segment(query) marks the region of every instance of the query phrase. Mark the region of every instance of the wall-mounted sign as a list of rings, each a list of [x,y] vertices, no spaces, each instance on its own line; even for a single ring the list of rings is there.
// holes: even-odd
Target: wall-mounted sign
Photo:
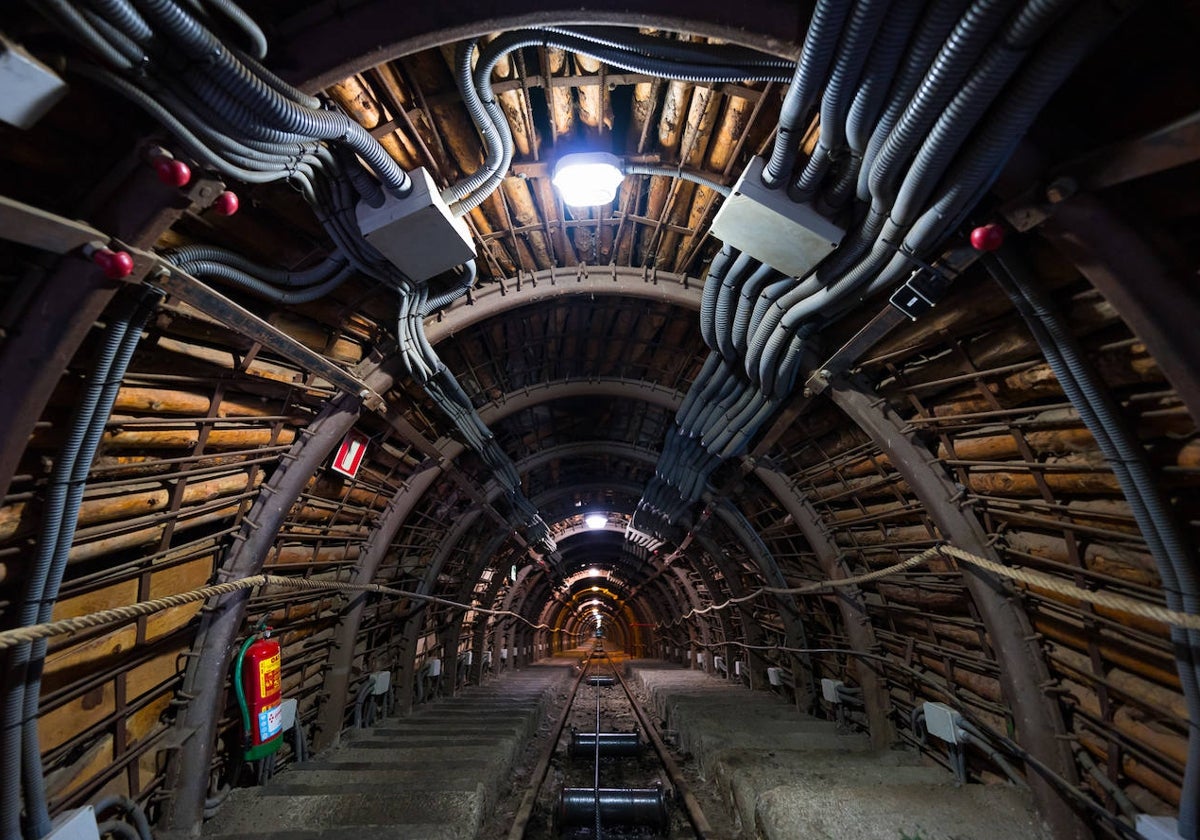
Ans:
[[[351,429],[343,439],[331,463],[331,467],[334,471],[351,478],[355,478],[367,449],[368,437]]]

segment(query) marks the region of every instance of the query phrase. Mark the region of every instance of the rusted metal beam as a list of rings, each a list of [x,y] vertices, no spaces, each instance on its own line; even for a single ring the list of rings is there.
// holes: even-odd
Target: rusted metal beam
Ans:
[[[311,4],[278,23],[272,45],[272,68],[303,89],[313,92],[397,57],[466,38],[524,27],[540,27],[549,24],[631,24],[709,36],[795,58],[812,12],[812,2],[781,6],[771,0],[748,0],[742,3],[729,3],[724,0],[695,0],[684,8],[671,0],[624,0],[618,3],[581,4],[576,0],[500,0],[483,10],[472,0],[444,0],[438,3],[416,4],[398,16],[391,0],[367,0],[350,5]]]
[[[812,549],[827,580],[838,580],[849,576],[841,552],[813,507],[796,486],[780,473],[747,458],[748,469],[778,501],[780,505],[790,516]],[[890,714],[891,705],[889,693],[878,674],[870,667],[870,659],[856,662],[856,673],[862,688],[872,746],[876,749],[887,749],[895,742],[895,733]],[[838,590],[836,601],[846,634],[854,648],[865,651],[878,651],[878,645],[871,620],[858,589],[848,590],[844,588]]]
[[[87,260],[66,255],[52,269],[17,320],[16,326],[0,344],[0,380],[4,385],[8,410],[0,414],[0,497],[7,494],[30,437],[64,371],[93,326],[123,283],[106,278],[100,269]],[[54,230],[47,230],[44,211],[38,211],[38,220],[18,218],[32,207],[5,199],[0,234],[8,238],[26,224],[26,242],[64,254],[91,240],[74,238],[99,228],[141,247],[151,246],[191,204],[188,195],[162,185],[149,167],[132,155],[125,165],[127,176],[107,195],[92,197],[97,210],[90,214],[93,226],[74,222],[74,233],[59,216],[52,219]]]
[[[1031,628],[1028,615],[1013,593],[991,576],[971,568],[963,570],[963,580],[979,612],[999,666],[1002,689],[1015,721],[1016,739],[1027,752],[1069,784],[1077,783],[1076,764],[1064,736],[1067,732],[1057,700],[1043,690],[1050,682],[1050,674],[1043,651]],[[882,398],[873,395],[861,380],[836,380],[829,391],[836,405],[872,439],[917,496],[944,537],[964,550],[999,561],[975,515],[952,501],[958,493],[953,481]],[[1055,784],[1032,769],[1026,776],[1039,811],[1058,838],[1086,838],[1091,833]]]
[[[1194,281],[1183,270],[1167,265],[1139,233],[1117,215],[1107,203],[1091,195],[1080,195],[1055,205],[1053,214],[1041,228],[1042,235],[1073,262],[1094,287],[1109,301],[1148,350],[1193,417],[1200,418],[1200,300]]]
[[[462,299],[447,309],[426,319],[425,325],[426,337],[434,345],[469,327],[518,307],[573,296],[612,296],[662,302],[690,312],[699,312],[703,281],[667,272],[616,266],[600,267],[580,265],[572,269],[550,269],[527,275],[519,281],[509,280],[485,285],[473,290],[470,300]]]
[[[165,787],[170,794],[164,801],[163,827],[172,836],[191,836],[198,833],[208,789],[210,767],[216,743],[217,728],[224,706],[224,689],[230,661],[243,622],[250,593],[246,590],[215,599],[203,610],[181,687],[181,696],[188,698],[174,724]],[[283,521],[316,469],[358,419],[362,405],[358,395],[345,395],[330,403],[302,433],[264,486],[235,536],[233,545],[224,558],[217,579],[228,580],[259,574]],[[383,390],[390,385],[390,376],[382,373],[367,380]]]

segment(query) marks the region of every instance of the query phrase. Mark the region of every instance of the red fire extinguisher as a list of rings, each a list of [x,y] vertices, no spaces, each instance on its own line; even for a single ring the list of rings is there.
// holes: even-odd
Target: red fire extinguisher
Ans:
[[[282,744],[282,709],[280,644],[270,637],[270,628],[266,628],[247,639],[240,649],[236,662],[234,684],[243,719],[245,738],[244,758],[249,761],[260,759],[275,752]]]

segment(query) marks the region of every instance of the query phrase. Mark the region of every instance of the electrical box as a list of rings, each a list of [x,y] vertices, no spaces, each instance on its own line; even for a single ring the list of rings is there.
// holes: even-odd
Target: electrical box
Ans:
[[[825,701],[833,703],[841,703],[842,701],[837,690],[844,685],[843,681],[826,678],[821,678],[822,695]]]
[[[714,656],[714,669],[718,671],[726,671],[724,660],[721,656]]]
[[[285,732],[293,728],[296,722],[298,702],[296,698],[289,698],[282,701],[280,707],[280,712],[281,724],[280,731]]]
[[[761,182],[765,159],[756,156],[749,164],[714,218],[711,228],[712,235],[783,273],[797,277],[804,276],[840,244],[845,231],[807,205],[794,202],[789,198],[786,188],[770,190]]]
[[[82,808],[63,813],[53,819],[50,832],[43,840],[99,840],[99,832],[93,807],[89,805]]]
[[[915,271],[902,286],[893,293],[889,300],[892,305],[913,320],[931,310],[945,293],[948,286],[946,278],[936,271],[922,268]]]
[[[431,677],[440,677],[442,670],[442,660],[439,658],[434,658],[428,661],[428,675]]]
[[[473,663],[473,650],[468,650],[465,654],[465,662],[466,666],[470,667]]]
[[[740,677],[743,675],[743,671],[744,665],[742,661],[738,660],[734,663],[735,672],[735,676]]]
[[[48,67],[28,53],[23,48],[0,35],[0,120],[21,129],[29,129],[57,103],[67,92],[67,84]]]
[[[449,207],[442,199],[434,181],[426,169],[420,167],[408,173],[413,185],[410,194],[403,199],[387,194],[381,207],[372,207],[364,201],[359,203],[356,214],[359,227],[365,239],[402,272],[414,281],[423,281],[449,270],[475,257],[475,247],[465,220],[454,216]]]
[[[1153,816],[1145,814],[1137,814],[1135,828],[1139,836],[1145,840],[1183,840],[1178,830],[1178,822],[1175,817],[1161,816]]]
[[[926,729],[929,734],[951,744],[958,744],[961,740],[958,724],[960,717],[958,712],[945,704],[927,701],[924,703],[925,721]]]
[[[770,685],[778,687],[784,685],[783,674],[783,669],[778,667],[767,667],[767,676]]]
[[[391,671],[378,671],[371,674],[372,686],[371,693],[377,696],[386,694],[390,687]]]

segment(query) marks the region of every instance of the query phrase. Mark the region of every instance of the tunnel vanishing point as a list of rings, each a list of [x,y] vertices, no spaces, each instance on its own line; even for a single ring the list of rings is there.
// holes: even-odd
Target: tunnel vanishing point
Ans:
[[[508,832],[566,696],[598,636],[680,775],[664,772],[673,836],[1200,838],[1200,71],[1200,4],[1099,0],[514,1],[35,0],[6,4],[0,33],[0,840],[81,837],[485,837]],[[535,804],[530,830],[619,837],[652,830],[618,825],[644,801],[595,793],[596,825],[553,827]],[[713,822],[684,821],[685,775]]]

